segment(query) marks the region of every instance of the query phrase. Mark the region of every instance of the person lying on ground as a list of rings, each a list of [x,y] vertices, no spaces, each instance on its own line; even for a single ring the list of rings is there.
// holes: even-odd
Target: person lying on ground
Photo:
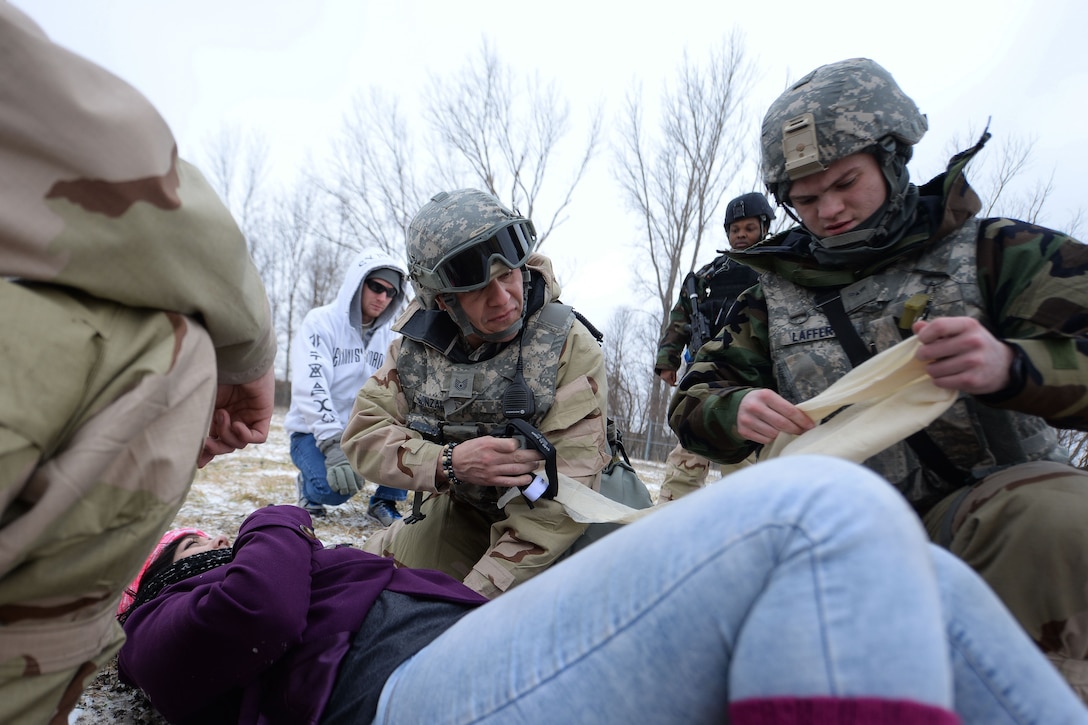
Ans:
[[[798,456],[761,463],[729,476],[728,484],[704,488],[610,535],[492,601],[438,571],[407,568],[349,546],[326,547],[315,538],[308,513],[295,506],[269,506],[248,516],[232,547],[226,537],[182,536],[144,572],[135,602],[121,617],[128,639],[118,657],[119,678],[146,691],[153,706],[171,722],[386,723],[390,722],[503,723],[578,722],[591,707],[595,722],[870,723],[1084,723],[1084,707],[978,576],[951,554],[927,543],[925,532],[902,497],[887,482],[860,466],[828,457]]]

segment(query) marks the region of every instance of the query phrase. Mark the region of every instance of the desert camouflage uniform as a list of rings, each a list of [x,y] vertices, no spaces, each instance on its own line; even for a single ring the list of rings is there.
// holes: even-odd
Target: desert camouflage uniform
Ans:
[[[723,255],[693,273],[697,281],[699,307],[711,327],[707,340],[713,338],[720,329],[719,314],[723,317],[735,299],[758,280],[758,273],[746,266],[736,262]],[[678,444],[667,456],[663,482],[658,497],[658,504],[682,497],[704,486],[710,466],[710,460],[687,450]],[[669,322],[659,344],[654,374],[667,370],[681,371],[684,347],[691,341],[691,300],[683,289],[670,313]],[[698,351],[691,350],[692,357]]]
[[[454,363],[446,353],[414,338],[409,320],[419,309],[417,301],[394,326],[403,336],[392,344],[384,366],[362,387],[343,439],[343,449],[354,467],[365,477],[383,481],[387,485],[431,493],[421,509],[427,518],[409,525],[399,522],[366,540],[366,550],[395,558],[401,565],[438,569],[457,577],[484,596],[493,597],[539,573],[557,561],[586,528],[570,519],[558,503],[540,498],[531,510],[520,495],[500,510],[494,503],[502,491],[490,486],[436,484],[436,465],[444,442],[456,442],[487,433],[504,421],[499,401],[515,371],[519,346],[513,342],[489,359],[476,362],[467,359]],[[564,305],[547,304],[529,316],[524,327],[524,374],[536,398],[537,413],[531,421],[557,449],[558,470],[596,490],[601,471],[610,458],[606,437],[606,390],[603,354],[594,336]],[[544,302],[557,299],[560,292],[546,257],[533,254],[528,262],[534,281],[529,287],[545,293]],[[433,431],[429,441],[421,431]]]
[[[264,292],[236,225],[198,172],[177,158],[172,133],[146,100],[117,78],[52,43],[21,12],[4,2],[0,7],[0,91],[4,112],[0,122],[0,220],[0,312],[3,352],[0,385],[0,723],[64,723],[86,682],[120,647],[124,637],[114,618],[119,597],[176,513],[188,489],[208,427],[218,381],[247,383],[268,369],[276,352]]]
[[[925,431],[961,477],[939,475],[930,456],[921,456],[904,441],[865,462],[884,475],[916,506],[934,540],[960,556],[981,574],[1083,698],[1088,692],[1088,486],[1088,473],[1069,467],[1051,426],[1088,430],[1088,247],[1058,232],[1013,219],[975,219],[980,204],[961,173],[972,153],[955,158],[948,172],[922,187],[917,220],[879,269],[854,273],[820,268],[808,254],[805,232],[793,230],[766,241],[761,252],[738,253],[754,266],[776,272],[762,276],[760,287],[742,297],[718,339],[705,346],[670,405],[670,422],[685,445],[718,461],[741,461],[755,446],[737,434],[736,414],[742,395],[755,388],[770,388],[795,404],[825,389],[851,366],[815,296],[829,286],[841,286],[845,311],[864,343],[875,353],[888,348],[910,333],[899,325],[906,301],[917,292],[929,297],[930,317],[965,314],[979,319],[1015,352],[1011,385],[992,395],[961,395],[956,404]]]
[[[666,458],[662,484],[658,493],[657,503],[661,504],[678,499],[704,486],[711,463],[708,459],[689,451],[678,443],[669,453]]]

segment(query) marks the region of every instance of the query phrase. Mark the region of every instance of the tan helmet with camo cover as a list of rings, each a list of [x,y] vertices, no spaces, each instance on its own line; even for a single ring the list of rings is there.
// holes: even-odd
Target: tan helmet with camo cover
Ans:
[[[873,147],[881,147],[906,161],[910,158],[912,146],[922,138],[928,127],[926,117],[902,90],[888,71],[869,58],[853,58],[822,66],[809,73],[780,95],[767,112],[761,125],[762,171],[764,183],[779,203],[788,203],[788,191],[790,182],[824,170],[834,161]]]
[[[456,293],[479,289],[488,285],[496,269],[518,269],[524,267],[537,242],[535,228],[531,220],[507,208],[492,195],[475,189],[461,189],[437,194],[411,219],[407,234],[407,259],[409,271],[417,296],[425,307],[433,309],[439,296],[465,335],[475,333],[487,339],[506,337],[510,330],[496,335],[486,335],[473,327],[457,303]]]

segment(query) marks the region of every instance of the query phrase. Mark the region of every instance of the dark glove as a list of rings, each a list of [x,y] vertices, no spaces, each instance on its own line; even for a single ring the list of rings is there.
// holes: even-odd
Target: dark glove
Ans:
[[[333,491],[345,496],[352,496],[362,488],[364,481],[362,477],[357,474],[351,466],[341,448],[339,438],[335,436],[319,443],[319,448],[325,457],[326,475],[328,484]]]

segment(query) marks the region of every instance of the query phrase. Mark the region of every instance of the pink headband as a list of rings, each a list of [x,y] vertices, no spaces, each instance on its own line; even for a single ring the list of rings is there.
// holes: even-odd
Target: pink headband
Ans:
[[[188,527],[171,530],[165,533],[151,553],[146,559],[139,572],[131,583],[123,592],[117,611],[117,617],[125,612],[133,603],[141,581],[149,565],[158,558],[164,549],[169,545],[180,538],[192,535],[207,537],[206,533],[196,528]]]

